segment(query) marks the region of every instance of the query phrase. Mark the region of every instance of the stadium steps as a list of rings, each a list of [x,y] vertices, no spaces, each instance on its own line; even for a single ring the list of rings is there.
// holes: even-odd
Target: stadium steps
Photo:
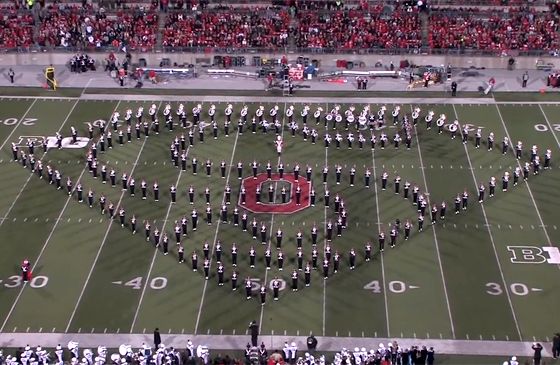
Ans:
[[[421,24],[422,47],[426,47],[428,46],[429,32],[429,14],[425,12],[420,12],[419,17]]]
[[[163,34],[165,27],[165,23],[167,15],[167,13],[163,12],[159,12],[158,15],[158,30],[157,34],[156,47],[160,48],[162,44]]]
[[[34,22],[33,31],[33,40],[35,40],[39,39],[40,30],[41,26],[41,22],[39,14],[40,14],[40,10],[38,9],[33,9],[32,13],[33,15]],[[39,6],[37,2],[36,6]]]

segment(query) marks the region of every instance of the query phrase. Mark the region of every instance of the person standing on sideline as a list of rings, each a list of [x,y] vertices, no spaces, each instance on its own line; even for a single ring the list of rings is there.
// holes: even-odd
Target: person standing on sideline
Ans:
[[[162,342],[161,339],[161,334],[160,336],[159,328],[155,328],[154,333],[154,345],[156,349],[157,349]]]
[[[451,83],[451,87],[452,97],[456,97],[457,93],[457,88],[458,86],[456,81],[454,81]]]
[[[557,359],[560,355],[560,333],[556,332],[553,338],[552,345],[552,355],[554,359]]]
[[[13,84],[14,82],[15,73],[11,67],[8,72],[8,75],[10,79],[10,83]]]
[[[529,78],[528,71],[524,71],[526,72],[522,75],[522,87],[525,88],[526,88],[527,84]]]
[[[533,364],[536,365],[540,365],[541,363],[543,346],[540,343],[534,342],[532,346],[533,352],[534,350],[533,360]]]
[[[251,342],[252,346],[257,346],[258,344],[259,327],[256,321],[254,319],[249,325],[249,327],[251,335]]]

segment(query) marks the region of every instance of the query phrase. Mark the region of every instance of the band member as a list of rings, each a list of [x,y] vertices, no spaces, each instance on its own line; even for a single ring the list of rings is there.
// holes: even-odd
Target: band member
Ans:
[[[250,300],[252,296],[252,283],[249,277],[248,276],[245,280],[245,284],[246,298],[248,300]]]
[[[412,226],[409,220],[407,220],[404,225],[404,231],[405,237],[403,238],[407,241],[410,236],[410,234],[411,226]]]
[[[283,270],[284,259],[284,255],[282,251],[280,250],[278,250],[277,257],[278,270],[281,271]]]
[[[264,306],[266,302],[266,285],[261,285],[260,290],[260,296],[261,306]]]
[[[462,209],[465,210],[467,209],[468,205],[468,193],[466,189],[465,189],[462,195]]]
[[[281,229],[278,229],[276,235],[276,246],[278,249],[281,248],[282,244],[283,233]]]
[[[246,212],[244,211],[241,217],[242,227],[242,231],[245,232],[247,231],[248,221],[248,217]]]
[[[338,252],[339,251],[335,251],[333,258],[333,274],[336,274],[338,271],[340,263],[340,256]]]
[[[382,190],[386,190],[387,182],[388,178],[388,174],[385,170],[382,174],[382,179],[381,177],[382,185]]]
[[[488,137],[487,141],[488,145],[488,151],[491,151],[493,149],[494,139],[494,133],[491,132]]]
[[[237,290],[238,272],[234,270],[232,273],[231,280],[232,290],[235,291]]]
[[[217,273],[218,275],[218,284],[219,286],[223,286],[224,284],[224,273],[225,269],[222,263],[218,261]]]
[[[547,149],[545,155],[544,164],[544,168],[545,170],[550,168],[551,154],[552,153],[550,149]]]
[[[522,154],[523,145],[521,141],[518,141],[516,147],[516,157],[519,161],[520,158],[521,160]]]
[[[445,114],[441,114],[438,119],[437,118],[436,124],[438,128],[438,134],[442,134],[443,132],[444,127],[446,118]]]
[[[302,243],[303,235],[301,231],[301,230],[296,233],[296,239],[297,247],[300,248],[302,247]]]
[[[249,251],[249,258],[250,268],[255,268],[256,252],[252,246],[251,247]]]
[[[301,247],[299,247],[297,248],[296,257],[298,268],[298,269],[300,272],[303,268],[303,253]]]
[[[371,244],[368,240],[365,245],[365,261],[368,262],[371,260],[371,256],[372,248]]]
[[[237,164],[238,178],[238,180],[241,180],[243,175],[243,164],[240,160]]]
[[[297,292],[298,290],[298,275],[299,277],[297,270],[293,270],[291,278],[292,278],[292,283],[291,288],[293,292]]]
[[[349,254],[349,266],[352,271],[353,269],[354,271],[355,267],[356,254],[353,248],[351,248]]]
[[[324,279],[328,279],[329,271],[329,261],[325,258],[323,261],[323,275]]]
[[[455,139],[456,137],[457,132],[459,127],[459,122],[460,121],[456,120],[451,124],[450,123],[449,128],[451,135],[451,139]]]
[[[210,206],[207,206],[206,209],[206,217],[207,225],[212,225],[212,210]]]
[[[193,209],[191,215],[192,230],[195,231],[197,230],[198,214],[196,210],[197,209]]]
[[[491,177],[491,178],[489,182],[489,197],[493,197],[495,192],[496,182],[496,181],[495,177]]]
[[[431,109],[426,116],[425,119],[427,131],[431,129],[432,120],[433,120],[434,113]]]
[[[478,199],[479,203],[482,203],[484,201],[485,187],[483,183],[482,182],[479,186],[478,195]]]
[[[310,204],[312,207],[315,206],[316,196],[316,194],[313,186],[311,187],[310,196]]]
[[[370,188],[370,181],[371,173],[369,169],[370,168],[366,168],[366,170],[364,174],[364,184],[366,188]]]
[[[280,283],[278,277],[275,277],[272,281],[271,283],[273,292],[273,300],[276,301],[279,299]]]
[[[265,259],[265,265],[267,270],[270,270],[271,268],[271,251],[269,247],[268,246],[266,250],[265,251],[265,255],[264,253]]]
[[[385,238],[385,233],[382,231],[381,231],[378,236],[379,244],[379,250],[380,252],[384,252]]]

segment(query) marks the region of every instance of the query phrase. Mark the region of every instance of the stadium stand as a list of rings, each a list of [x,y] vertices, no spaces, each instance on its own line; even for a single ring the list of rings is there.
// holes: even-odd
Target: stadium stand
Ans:
[[[556,55],[560,46],[556,13],[547,7],[542,7],[543,1],[499,0],[477,0],[467,3],[456,0],[432,0],[428,12],[398,3],[385,3],[375,0],[332,1],[328,0],[291,0],[265,1],[251,4],[238,0],[241,4],[224,6],[208,0],[127,0],[111,3],[121,7],[101,7],[102,1],[83,4],[67,0],[42,7],[38,2],[32,11],[25,10],[23,1],[2,2],[3,16],[0,20],[1,49],[61,48],[76,51],[109,50],[151,51],[155,50],[209,52],[296,50],[302,52],[357,52],[362,53],[391,52],[414,53],[425,52],[442,53],[448,51],[464,50],[485,52],[532,51]]]
[[[286,11],[271,11],[264,9],[254,8],[247,11],[235,10],[231,9],[192,13],[184,12],[174,12],[167,15],[162,44],[165,48],[174,47],[195,47],[242,48],[251,48],[256,47],[272,49],[278,49],[286,46],[288,39],[288,29],[289,17]]]
[[[78,7],[69,6],[62,8],[50,7],[44,12],[37,40],[39,46],[62,47],[76,47],[80,49],[94,49],[108,46],[119,47],[125,45],[132,49],[148,49],[154,47],[156,43],[158,27],[158,14],[153,11],[145,11],[139,7],[130,11],[118,10],[116,14],[107,14],[101,9],[96,12]]]
[[[3,15],[0,19],[0,47],[8,49],[19,47],[28,47],[33,44],[33,33],[34,19],[32,14],[27,11],[16,10],[14,6],[10,5],[1,9]]]
[[[435,49],[470,49],[503,51],[514,50],[555,50],[559,48],[558,31],[558,21],[548,12],[544,13],[533,10],[525,11],[518,8],[509,8],[508,12],[448,10],[435,12],[431,14],[429,25],[429,47]]]
[[[392,49],[396,48],[407,49],[418,49],[422,43],[420,29],[420,24],[417,12],[397,11],[387,13],[382,5],[378,5],[369,8],[368,12],[356,9],[323,13],[314,11],[300,11],[297,16],[299,23],[298,31],[296,37],[296,45],[301,48],[328,49],[336,48],[346,50],[362,48],[375,48]]]

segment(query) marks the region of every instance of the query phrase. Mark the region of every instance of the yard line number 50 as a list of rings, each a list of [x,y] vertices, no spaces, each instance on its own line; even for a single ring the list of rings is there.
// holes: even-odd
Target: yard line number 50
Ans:
[[[547,125],[543,124],[535,124],[534,127],[536,131],[541,132],[547,132],[549,131],[549,127]],[[560,124],[552,124],[552,129],[555,131],[560,132]]]

